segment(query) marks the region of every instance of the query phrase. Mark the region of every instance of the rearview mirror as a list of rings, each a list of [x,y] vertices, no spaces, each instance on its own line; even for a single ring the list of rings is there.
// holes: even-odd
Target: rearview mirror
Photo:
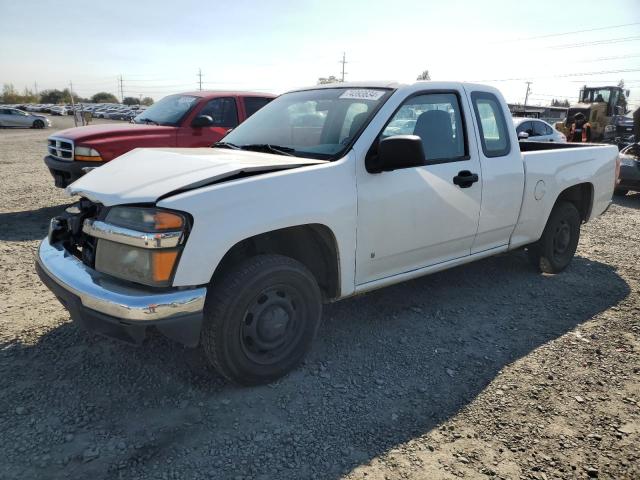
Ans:
[[[527,132],[523,131],[522,132],[518,132],[518,139],[521,140],[525,140],[529,138],[529,134]]]
[[[200,115],[194,119],[192,123],[192,127],[202,127],[209,126],[213,124],[213,119],[211,116],[207,115]]]
[[[422,141],[420,137],[415,135],[396,135],[381,140],[378,145],[378,152],[376,157],[367,165],[367,169],[372,173],[377,173],[385,171],[392,171],[398,169],[408,168],[425,165],[426,161]]]

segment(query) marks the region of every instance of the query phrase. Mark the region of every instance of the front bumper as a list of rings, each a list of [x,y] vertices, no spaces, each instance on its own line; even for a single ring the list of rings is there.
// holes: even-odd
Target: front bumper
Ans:
[[[44,161],[55,181],[55,187],[64,188],[78,179],[86,173],[83,169],[86,168],[95,168],[100,166],[105,162],[95,162],[71,160],[66,161],[57,159],[49,155],[44,157]]]
[[[184,290],[175,289],[158,291],[148,288],[126,285],[119,281],[90,268],[59,245],[49,243],[49,239],[44,239],[38,250],[36,265],[37,272],[44,283],[56,296],[71,314],[72,319],[90,331],[131,343],[140,344],[145,337],[147,328],[153,326],[169,337],[187,346],[196,346],[199,342],[200,331],[203,317],[203,310],[207,290],[203,287]]]

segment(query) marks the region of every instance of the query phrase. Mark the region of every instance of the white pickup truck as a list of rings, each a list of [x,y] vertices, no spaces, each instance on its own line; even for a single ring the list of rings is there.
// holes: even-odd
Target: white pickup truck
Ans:
[[[498,90],[482,85],[446,82],[421,82],[411,85],[380,83],[336,84],[293,91],[276,98],[211,148],[183,149],[136,149],[91,172],[67,188],[80,201],[52,220],[49,235],[38,248],[37,269],[42,279],[71,312],[71,317],[89,330],[135,343],[142,342],[150,325],[187,346],[202,344],[211,363],[229,380],[246,385],[269,382],[291,371],[308,352],[320,323],[323,302],[333,301],[525,246],[534,264],[543,272],[556,273],[567,267],[575,253],[581,224],[603,213],[610,203],[617,175],[618,153],[616,146],[519,143],[506,103]]]

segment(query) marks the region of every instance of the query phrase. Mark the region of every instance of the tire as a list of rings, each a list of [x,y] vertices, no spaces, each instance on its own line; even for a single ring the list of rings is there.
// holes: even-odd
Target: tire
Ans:
[[[201,340],[207,358],[217,371],[231,382],[248,386],[268,383],[285,375],[296,367],[308,352],[316,335],[321,320],[322,306],[320,289],[312,273],[301,263],[288,257],[277,255],[259,255],[245,260],[215,281],[206,299]]]
[[[614,189],[614,195],[617,196],[625,196],[630,191],[627,189]]]
[[[579,240],[581,219],[579,211],[573,203],[564,201],[556,204],[550,215],[541,238],[534,244],[528,247],[528,254],[530,262],[543,273],[559,273],[569,265],[575,254]]]
[[[35,120],[33,123],[33,128],[37,129],[41,129],[44,128],[44,122],[41,120]]]

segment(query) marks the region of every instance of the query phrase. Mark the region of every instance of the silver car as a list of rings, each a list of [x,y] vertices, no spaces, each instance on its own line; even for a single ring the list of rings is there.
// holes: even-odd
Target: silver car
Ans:
[[[0,106],[0,127],[21,127],[36,128],[40,129],[52,126],[49,120],[46,116],[29,113],[13,108],[4,108]]]
[[[542,142],[547,142],[566,143],[566,136],[546,122],[542,120],[531,118],[516,117],[512,120],[518,136],[519,140]]]

